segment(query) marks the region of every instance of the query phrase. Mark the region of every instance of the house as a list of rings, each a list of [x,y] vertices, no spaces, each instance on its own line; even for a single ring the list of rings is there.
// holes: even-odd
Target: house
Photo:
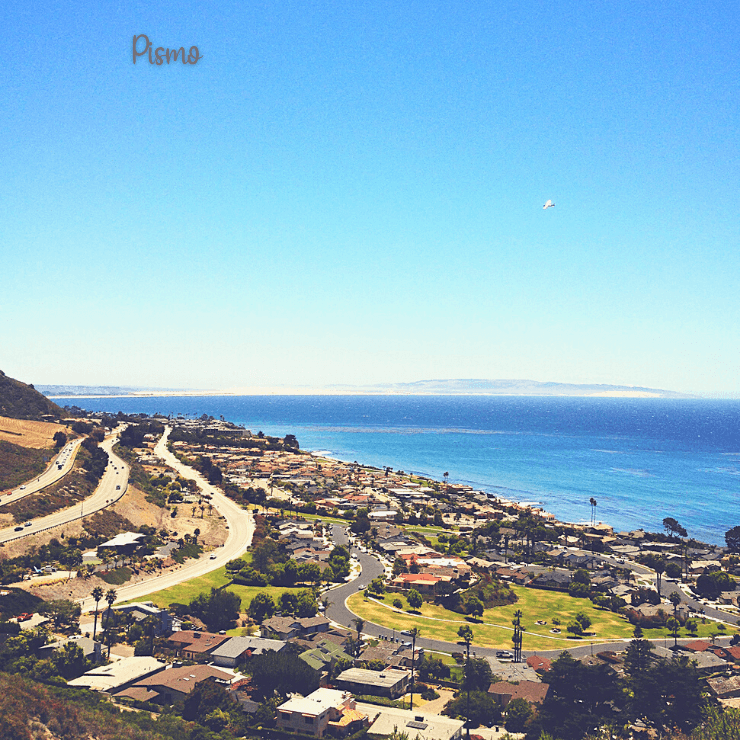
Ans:
[[[92,662],[100,662],[102,647],[101,643],[86,637],[80,636],[72,636],[72,637],[52,643],[41,646],[37,651],[40,657],[48,657],[53,653],[63,649],[68,644],[79,646],[82,650],[85,658]]]
[[[514,699],[522,699],[531,704],[542,704],[546,697],[549,689],[549,684],[524,680],[517,683],[511,683],[507,681],[502,681],[491,684],[488,691],[494,698],[503,709]]]
[[[233,675],[209,665],[192,665],[175,668],[170,668],[147,677],[136,682],[132,688],[143,689],[157,693],[146,700],[168,705],[185,698],[203,681],[215,681],[225,686],[229,685],[233,679]]]
[[[551,590],[568,590],[572,577],[571,573],[567,571],[552,571],[539,574],[536,578],[529,583],[529,586],[533,588],[539,588]]]
[[[114,606],[112,610],[126,614],[131,614],[136,621],[140,622],[150,617],[154,617],[156,626],[155,635],[159,636],[170,633],[173,629],[173,617],[167,610],[158,608],[151,602],[139,602],[135,603]]]
[[[708,678],[706,682],[713,694],[720,699],[726,699],[740,697],[740,676],[732,676],[728,678],[724,677]]]
[[[182,630],[172,634],[167,641],[168,646],[174,649],[177,654],[189,660],[206,660],[210,659],[210,652],[231,638],[227,636],[208,632],[203,632],[192,630]]]
[[[534,655],[527,658],[526,663],[532,669],[539,673],[543,673],[549,671],[551,668],[551,661],[547,658]]]
[[[315,633],[328,631],[330,626],[330,622],[326,617],[319,615],[314,617],[306,617],[298,618],[290,617],[274,616],[262,622],[261,629],[263,636],[281,640],[287,641],[294,637],[310,635]]]
[[[372,722],[368,735],[386,737],[402,733],[415,740],[457,740],[463,737],[464,721],[435,714],[427,714],[420,710],[408,710],[358,703],[358,709],[367,714]]]
[[[259,655],[267,651],[279,652],[285,647],[286,643],[282,641],[256,637],[232,637],[211,651],[210,655],[215,665],[233,668],[245,659],[254,655]]]
[[[320,671],[328,667],[332,666],[339,661],[352,661],[353,657],[345,652],[339,644],[329,640],[322,640],[318,645],[303,652],[299,656],[303,661],[316,670]]]
[[[145,677],[162,671],[166,668],[166,664],[148,656],[136,656],[125,658],[112,664],[93,668],[78,678],[68,681],[68,685],[80,688],[85,688],[95,691],[113,693],[124,689]]]
[[[356,702],[349,693],[329,688],[320,688],[305,697],[294,696],[277,708],[277,726],[283,730],[299,732],[321,738],[328,732],[342,737],[358,730],[366,723],[367,716],[356,709]]]
[[[357,694],[368,694],[388,697],[394,699],[406,693],[410,680],[410,673],[404,670],[388,669],[381,671],[375,671],[358,668],[351,668],[341,673],[335,680],[336,685]]]
[[[414,589],[423,594],[433,594],[436,592],[437,584],[444,580],[440,577],[426,573],[404,573],[399,575],[391,581],[390,586],[403,590],[409,590]]]

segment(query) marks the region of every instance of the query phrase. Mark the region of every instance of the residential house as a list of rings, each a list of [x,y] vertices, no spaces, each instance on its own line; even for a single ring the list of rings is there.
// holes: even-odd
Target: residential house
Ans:
[[[313,617],[301,617],[297,618],[291,617],[274,616],[262,622],[261,629],[263,636],[281,640],[287,641],[294,637],[311,635],[311,634],[328,631],[330,626],[330,621],[325,617],[321,615]]]
[[[192,630],[182,630],[172,634],[167,641],[168,646],[175,650],[177,655],[189,660],[209,660],[211,652],[216,648],[231,638],[227,636],[208,632],[203,632]]]
[[[283,730],[308,734],[321,738],[327,733],[342,737],[359,730],[367,720],[367,716],[356,709],[356,703],[350,693],[328,688],[320,688],[305,697],[294,696],[277,708],[277,726]]]
[[[102,647],[101,643],[86,637],[80,636],[73,636],[68,638],[41,646],[37,651],[40,657],[47,657],[53,653],[63,649],[67,645],[77,645],[83,652],[85,658],[92,662],[100,662],[102,655]]]
[[[157,607],[151,602],[138,602],[134,603],[113,606],[113,610],[122,613],[131,614],[136,621],[140,622],[148,618],[153,617],[156,625],[155,635],[159,636],[170,633],[173,629],[174,624],[172,615],[167,610]]]
[[[358,708],[368,715],[372,721],[368,734],[373,736],[386,737],[402,733],[415,740],[458,740],[463,737],[464,729],[464,721],[447,717],[437,714],[425,713],[422,709],[409,710],[358,703]]]
[[[740,697],[740,676],[735,675],[730,677],[724,677],[708,678],[706,682],[713,694],[720,699],[727,699]]]
[[[233,637],[212,650],[210,654],[215,665],[233,668],[245,659],[255,655],[260,655],[268,651],[280,652],[285,647],[286,642],[257,637],[238,636]]]
[[[353,657],[344,651],[342,647],[338,644],[329,640],[322,640],[318,645],[303,652],[299,656],[303,661],[316,670],[320,671],[331,668],[336,663],[342,661],[353,661]]]
[[[157,696],[151,696],[146,700],[153,701],[166,705],[170,705],[185,698],[201,683],[205,681],[215,681],[224,686],[228,686],[234,678],[233,674],[227,673],[209,665],[193,665],[174,668],[170,668],[147,677],[136,682],[132,688],[145,689],[151,692],[155,692]]]
[[[339,675],[334,681],[337,685],[356,694],[369,694],[388,697],[394,699],[406,693],[410,678],[410,672],[394,669],[388,669],[381,671],[375,671],[358,668],[350,668]]]
[[[80,688],[86,688],[91,690],[112,693],[124,689],[145,677],[164,670],[167,665],[149,656],[135,656],[126,658],[108,665],[100,666],[92,669],[78,678],[68,681],[68,685]]]
[[[505,708],[513,699],[522,699],[533,705],[537,705],[542,704],[546,697],[549,689],[549,684],[524,680],[517,683],[511,683],[507,681],[502,681],[491,684],[488,691],[498,703],[501,708]]]

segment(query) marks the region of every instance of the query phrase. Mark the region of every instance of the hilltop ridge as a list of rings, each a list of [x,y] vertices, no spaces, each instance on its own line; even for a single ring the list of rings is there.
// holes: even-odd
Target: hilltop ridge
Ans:
[[[64,412],[59,406],[48,399],[31,384],[26,384],[10,377],[0,370],[0,416],[29,420],[43,420],[58,419],[62,417]]]

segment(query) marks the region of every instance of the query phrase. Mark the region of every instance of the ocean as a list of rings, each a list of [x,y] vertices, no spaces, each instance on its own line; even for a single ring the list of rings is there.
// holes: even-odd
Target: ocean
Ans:
[[[204,396],[200,397],[68,398],[56,402],[95,411],[195,416],[206,413],[276,437],[294,433],[303,449],[321,451],[338,459],[423,474],[441,480],[446,470],[450,479],[515,501],[537,503],[561,520],[575,522],[590,521],[590,498],[596,499],[596,518],[620,531],[638,528],[661,532],[663,517],[672,516],[688,529],[689,535],[705,542],[724,544],[724,532],[740,523],[740,400],[573,398],[449,396]]]

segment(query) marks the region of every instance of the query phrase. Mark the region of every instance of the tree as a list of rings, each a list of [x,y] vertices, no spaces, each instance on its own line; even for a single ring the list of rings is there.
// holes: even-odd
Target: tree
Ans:
[[[84,652],[80,646],[72,642],[68,642],[60,649],[56,651],[52,657],[52,661],[60,675],[69,680],[80,676],[86,671],[88,667]]]
[[[104,589],[100,586],[95,586],[92,590],[91,595],[95,602],[95,612],[94,623],[93,640],[95,640],[98,617],[98,606],[104,595]]]
[[[61,599],[46,602],[43,606],[42,613],[50,617],[57,629],[73,627],[77,622],[81,613],[81,609],[80,605],[70,600]]]
[[[365,620],[360,617],[356,617],[351,621],[354,625],[357,632],[357,654],[355,657],[359,656],[359,652],[361,645],[361,633],[365,623]]]
[[[487,691],[494,679],[491,667],[487,660],[483,658],[472,658],[466,661],[463,673],[463,686],[472,691]]]
[[[592,621],[589,615],[582,611],[581,611],[576,614],[575,619],[580,624],[584,631],[588,629],[591,625]]]
[[[482,617],[484,610],[484,604],[478,597],[474,597],[467,600],[467,606],[470,614],[478,618]]]
[[[191,613],[203,620],[210,631],[219,631],[233,628],[240,612],[241,600],[238,594],[225,590],[211,588],[210,595],[201,594],[193,599],[189,604]]]
[[[682,600],[681,594],[677,591],[673,591],[668,597],[673,606],[674,612],[673,616],[676,617],[677,615],[677,609]]]
[[[731,553],[740,553],[740,526],[736,526],[725,532],[725,538],[726,544]]]
[[[669,517],[663,518],[663,526],[666,532],[670,536],[674,536],[687,537],[687,530],[681,525],[678,522],[675,518]]]
[[[53,440],[57,449],[61,448],[66,444],[67,440],[67,435],[61,431],[57,431],[53,436]]]
[[[252,675],[253,683],[259,694],[265,698],[270,698],[275,691],[284,696],[289,692],[299,692],[306,695],[318,688],[319,682],[319,673],[311,667],[295,654],[284,651],[278,652],[268,651],[258,656],[253,656],[245,666],[245,670]]]
[[[419,610],[423,603],[423,599],[420,593],[415,589],[410,589],[407,598],[408,603],[412,610]]]
[[[591,524],[593,525],[595,522],[595,509],[597,505],[596,499],[592,497],[588,500],[591,506]]]
[[[256,594],[250,603],[248,609],[248,614],[255,622],[260,623],[267,617],[271,617],[275,610],[275,605],[273,599],[268,593],[261,591]]]
[[[661,578],[662,574],[665,570],[665,561],[662,557],[660,558],[656,558],[653,563],[653,567],[656,573],[656,583],[658,594],[662,593],[661,592]]]
[[[666,622],[666,626],[674,638],[674,648],[677,648],[677,640],[678,634],[680,630],[680,622],[674,617],[669,617]]]
[[[469,732],[471,726],[476,727],[483,724],[489,724],[497,720],[500,716],[500,710],[494,698],[485,691],[470,692],[466,697],[461,696],[448,702],[443,711],[446,716],[466,718]]]
[[[106,633],[108,652],[107,650],[108,658],[110,658],[111,641],[112,637],[112,632],[110,623],[112,606],[115,602],[117,598],[117,594],[115,589],[109,589],[105,595],[105,599],[108,606],[106,624]]]
[[[506,712],[505,727],[507,731],[520,733],[524,732],[526,724],[533,714],[532,706],[525,699],[512,699],[506,707]]]

